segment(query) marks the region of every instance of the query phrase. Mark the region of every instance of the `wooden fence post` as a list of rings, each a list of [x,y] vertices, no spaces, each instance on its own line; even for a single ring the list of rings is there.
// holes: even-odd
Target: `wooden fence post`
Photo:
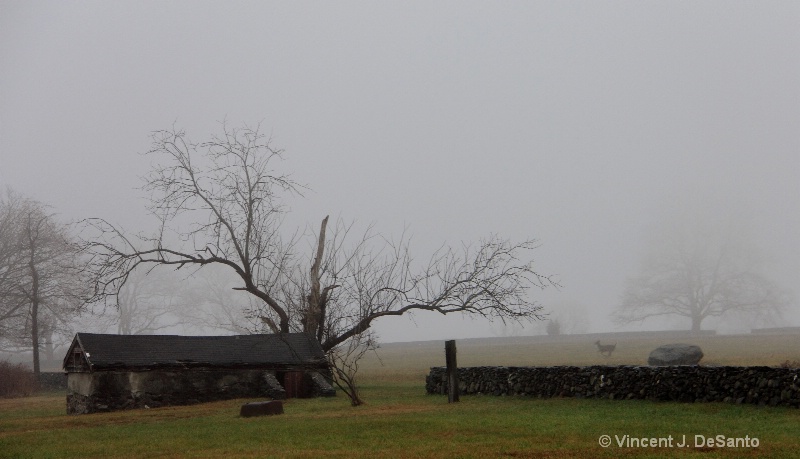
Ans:
[[[459,390],[458,369],[456,355],[456,345],[455,340],[450,340],[445,342],[446,364],[446,370],[448,393],[448,403],[459,402]]]

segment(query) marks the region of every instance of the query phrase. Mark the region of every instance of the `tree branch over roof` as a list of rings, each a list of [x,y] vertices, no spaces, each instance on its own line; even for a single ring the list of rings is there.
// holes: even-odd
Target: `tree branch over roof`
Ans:
[[[296,245],[306,237],[295,232],[285,239],[282,224],[287,208],[282,202],[283,195],[299,195],[303,188],[288,175],[277,172],[274,167],[283,156],[257,128],[231,128],[223,124],[223,134],[203,143],[192,143],[183,131],[174,129],[154,132],[149,155],[157,159],[142,188],[150,194],[148,208],[161,224],[156,235],[133,237],[103,219],[84,220],[83,250],[91,259],[87,269],[92,274],[94,289],[90,302],[104,302],[114,299],[133,271],[158,266],[188,267],[219,266],[234,272],[241,283],[234,288],[248,293],[261,300],[247,313],[276,332],[307,331],[317,337],[326,352],[369,328],[376,319],[421,311],[468,314],[502,320],[540,319],[541,307],[530,297],[530,287],[558,286],[550,277],[538,274],[533,267],[530,254],[537,246],[536,241],[512,242],[494,235],[476,244],[463,244],[458,250],[444,246],[420,266],[411,258],[410,241],[404,234],[396,243],[374,232],[372,226],[356,237],[351,225],[338,220],[331,229],[326,216],[322,221],[319,233],[307,239],[311,250],[301,252]]]

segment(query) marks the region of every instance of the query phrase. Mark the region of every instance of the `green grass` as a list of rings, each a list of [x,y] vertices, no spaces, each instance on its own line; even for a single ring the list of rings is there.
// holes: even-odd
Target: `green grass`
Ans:
[[[705,457],[794,457],[800,449],[800,439],[796,434],[800,416],[799,410],[718,404],[675,404],[629,401],[554,399],[547,400],[512,397],[464,397],[460,403],[448,405],[445,397],[424,395],[420,384],[366,385],[363,390],[368,405],[352,409],[344,397],[287,401],[284,415],[258,418],[238,418],[238,407],[248,400],[236,400],[199,405],[76,416],[65,416],[63,396],[52,395],[0,401],[0,457],[41,458],[80,457],[508,457],[670,457],[675,455]],[[752,449],[696,448],[600,448],[597,440],[602,434],[646,437],[687,436],[693,443],[694,434],[759,437],[760,447]]]
[[[284,415],[258,418],[238,418],[239,405],[251,400],[235,400],[190,406],[73,416],[66,416],[64,394],[46,394],[25,398],[0,400],[0,457],[18,458],[181,457],[299,457],[303,458],[486,457],[581,457],[800,457],[800,410],[723,404],[686,404],[624,401],[475,396],[463,397],[459,404],[446,404],[446,397],[424,394],[424,377],[428,366],[443,364],[443,342],[385,346],[381,351],[382,363],[373,356],[364,362],[362,391],[367,405],[353,409],[342,394],[332,399],[287,400]],[[459,343],[460,365],[624,364],[634,363],[656,343],[645,340],[618,341],[618,353],[609,359],[598,356],[592,344],[577,340],[517,340],[502,345],[474,342]],[[758,341],[745,336],[737,338],[715,337],[701,343],[708,359],[729,364],[777,364],[786,359],[798,359],[797,337],[759,337]],[[672,448],[641,448],[599,447],[598,438],[602,436],[673,437],[676,443]],[[693,448],[694,435],[759,438],[758,449]],[[686,434],[691,447],[677,448],[677,443]]]

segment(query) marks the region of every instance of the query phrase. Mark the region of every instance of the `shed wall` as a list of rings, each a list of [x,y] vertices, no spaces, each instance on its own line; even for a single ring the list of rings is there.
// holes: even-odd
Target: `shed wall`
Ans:
[[[73,393],[87,396],[92,394],[94,390],[94,379],[92,373],[70,373],[67,377],[67,386],[68,394]]]
[[[68,377],[67,414],[79,414],[126,409],[192,404],[204,402],[237,398],[263,398],[282,399],[286,397],[285,392],[276,379],[273,371],[246,369],[229,370],[211,369],[183,371],[166,371],[162,370],[142,371],[107,371],[88,373],[70,373]]]

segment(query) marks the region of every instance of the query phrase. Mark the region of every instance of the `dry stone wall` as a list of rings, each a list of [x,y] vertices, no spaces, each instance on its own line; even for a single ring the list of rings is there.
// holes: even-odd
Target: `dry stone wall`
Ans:
[[[660,401],[698,402],[721,402],[755,404],[760,405],[800,407],[800,369],[768,367],[729,367],[691,366],[650,367],[640,366],[592,366],[584,367],[563,366],[559,367],[467,367],[458,369],[460,393],[467,395],[475,394],[494,395],[517,395],[543,398],[562,397],[618,399],[642,399]],[[445,367],[432,367],[426,379],[427,394],[447,394],[446,371]]]

